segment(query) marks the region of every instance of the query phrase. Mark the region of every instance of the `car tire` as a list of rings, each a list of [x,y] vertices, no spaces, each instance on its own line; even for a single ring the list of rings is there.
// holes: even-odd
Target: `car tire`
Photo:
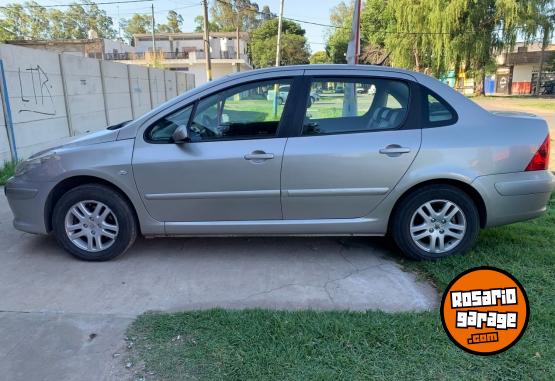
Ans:
[[[118,192],[107,186],[99,184],[86,184],[74,188],[65,193],[55,205],[52,219],[53,233],[59,245],[72,255],[80,259],[88,261],[106,261],[114,258],[126,252],[133,245],[138,233],[138,225],[134,212],[126,199]]]
[[[279,97],[278,100],[279,105],[283,105],[284,103],[284,101],[282,97]]]
[[[480,229],[480,222],[478,210],[474,202],[468,194],[456,187],[449,185],[430,185],[419,189],[410,194],[400,202],[395,209],[390,226],[390,232],[400,250],[409,258],[419,260],[433,260],[467,252],[474,244],[478,237]],[[445,207],[449,209],[442,214]]]

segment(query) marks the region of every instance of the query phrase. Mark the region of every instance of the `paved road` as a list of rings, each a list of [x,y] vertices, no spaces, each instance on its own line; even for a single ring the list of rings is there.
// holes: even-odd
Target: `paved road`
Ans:
[[[389,311],[424,310],[434,308],[438,302],[437,291],[428,284],[417,280],[413,274],[404,272],[393,259],[384,239],[352,238],[216,238],[139,240],[127,254],[116,260],[104,263],[88,263],[75,260],[60,250],[51,237],[34,236],[18,232],[12,228],[9,207],[0,187],[0,371],[0,377],[11,380],[114,379],[121,360],[111,357],[122,345],[125,328],[134,316],[149,310],[173,311],[215,307],[237,308],[254,307],[289,309],[348,309],[355,310],[378,309]]]

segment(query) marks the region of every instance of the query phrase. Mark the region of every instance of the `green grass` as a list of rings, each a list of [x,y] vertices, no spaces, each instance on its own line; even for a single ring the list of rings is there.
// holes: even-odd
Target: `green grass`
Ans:
[[[10,177],[14,175],[16,164],[12,162],[6,162],[1,166],[0,167],[0,185],[5,185],[5,184]]]
[[[388,314],[372,311],[366,313],[301,311],[293,312],[258,310],[235,311],[215,310],[168,314],[146,314],[138,318],[127,331],[134,344],[131,356],[134,362],[144,364],[143,372],[147,379],[168,380],[196,379],[205,380],[252,380],[256,379],[289,380],[417,379],[542,380],[555,379],[555,196],[550,203],[550,211],[540,219],[483,231],[475,249],[466,255],[433,262],[418,263],[401,260],[404,265],[430,279],[442,290],[459,273],[469,268],[482,265],[492,265],[508,270],[519,279],[527,291],[531,306],[531,316],[527,331],[519,343],[506,352],[495,356],[483,357],[467,354],[450,342],[442,328],[438,312]]]
[[[480,96],[478,97],[472,97],[473,100],[480,104],[482,103],[485,104],[496,102],[501,102],[509,106],[525,109],[535,109],[551,111],[555,111],[555,98],[540,98],[529,96],[512,96],[508,97],[490,96]]]

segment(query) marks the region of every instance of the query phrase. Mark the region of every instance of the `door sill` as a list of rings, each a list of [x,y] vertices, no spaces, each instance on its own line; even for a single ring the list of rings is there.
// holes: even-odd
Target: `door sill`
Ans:
[[[379,236],[384,235],[387,229],[387,222],[373,218],[356,218],[352,219],[331,219],[309,220],[270,220],[248,221],[216,221],[194,222],[165,222],[165,234],[171,236],[242,236],[293,235],[307,236],[320,235],[372,235]]]

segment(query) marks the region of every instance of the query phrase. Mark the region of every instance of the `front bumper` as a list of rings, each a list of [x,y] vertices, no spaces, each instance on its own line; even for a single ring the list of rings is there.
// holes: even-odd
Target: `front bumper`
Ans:
[[[22,231],[35,234],[48,234],[45,218],[45,206],[50,192],[54,185],[53,183],[31,183],[12,177],[5,186],[4,191],[11,209],[14,216],[13,224],[16,229]]]
[[[508,224],[538,217],[546,211],[548,202],[552,193],[555,188],[555,176],[549,171],[530,171],[528,172],[522,172],[483,176],[476,178],[472,185],[479,191],[483,198],[486,206],[487,216],[486,227]]]

